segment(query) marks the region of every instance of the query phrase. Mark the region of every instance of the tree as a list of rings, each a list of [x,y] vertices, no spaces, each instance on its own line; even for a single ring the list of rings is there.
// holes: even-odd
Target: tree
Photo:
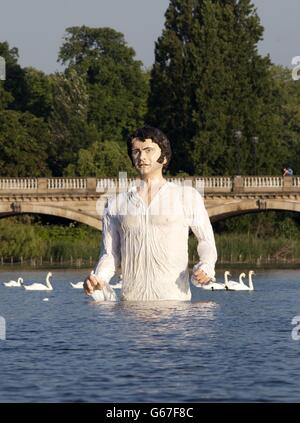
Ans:
[[[117,178],[120,172],[126,172],[128,176],[136,176],[136,173],[127,154],[125,147],[121,146],[119,143],[111,141],[107,141],[103,142],[97,142],[93,144],[87,149],[80,149],[78,160],[76,166],[68,166],[68,176],[82,176],[105,177],[112,177]]]
[[[27,111],[33,114],[38,117],[42,117],[47,120],[52,110],[53,98],[53,86],[52,88],[53,75],[49,76],[43,73],[43,72],[30,67],[24,69],[24,94],[23,111]]]
[[[0,56],[4,57],[6,64],[6,80],[0,83],[0,107],[3,107],[24,112],[28,111],[38,117],[48,118],[52,107],[52,99],[51,76],[46,75],[41,71],[34,69],[33,67],[23,68],[18,64],[19,53],[17,48],[10,48],[7,42],[0,43]],[[5,100],[3,100],[2,90],[5,89]]]
[[[18,63],[18,59],[19,55],[17,47],[10,48],[8,43],[6,42],[0,42],[0,55],[5,59],[6,65],[6,79],[3,84],[5,91],[10,94],[9,101],[6,100],[6,107],[16,110],[21,110],[23,107],[25,96],[25,72]]]
[[[281,137],[287,147],[287,154],[282,159],[282,166],[291,166],[293,169],[295,174],[300,174],[300,164],[299,160],[300,150],[300,110],[299,106],[300,102],[300,81],[294,81],[292,78],[291,70],[282,66],[278,66],[272,65],[272,72],[273,80],[280,92],[281,104],[281,109],[280,113],[283,120],[283,129],[281,135]]]
[[[51,142],[49,146],[49,166],[55,176],[59,176],[64,173],[64,169],[71,165],[75,165],[78,159],[78,153],[80,149],[86,147],[94,142],[98,139],[98,134],[94,125],[89,125],[87,120],[89,96],[83,78],[78,75],[75,69],[71,69],[64,74],[57,74],[53,76],[52,86],[53,88],[53,100],[52,111],[49,118],[49,125],[51,133]]]
[[[121,141],[127,132],[131,132],[142,124],[146,108],[148,89],[148,81],[147,74],[142,70],[141,63],[135,59],[135,53],[133,49],[127,46],[123,35],[110,28],[91,28],[82,26],[67,28],[66,32],[65,41],[59,52],[59,59],[62,64],[66,65],[68,70],[73,69],[83,78],[87,85],[89,100],[88,121],[96,126],[101,140],[114,140]]]
[[[259,138],[257,150],[257,169],[263,173],[277,173],[281,166],[280,152],[285,154],[285,147],[280,138],[282,123],[280,115],[280,97],[272,79],[269,57],[261,57],[257,50],[257,44],[262,38],[263,30],[251,0],[171,0],[166,13],[165,29],[155,45],[155,63],[151,74],[148,121],[164,130],[170,137],[174,146],[174,158],[171,164],[171,171],[176,172],[180,169],[191,174],[233,174],[237,172],[237,161],[241,173],[251,174],[253,170],[253,135]],[[236,141],[234,134],[236,130],[242,130],[242,137]]]
[[[8,105],[13,99],[12,95],[8,92],[5,90],[4,83],[3,81],[0,81],[0,110],[6,108]]]
[[[1,110],[0,115],[0,176],[9,177],[35,177],[49,175],[49,170],[46,163],[47,155],[46,150],[49,137],[49,131],[42,119],[37,118],[29,113],[22,113],[11,110]]]

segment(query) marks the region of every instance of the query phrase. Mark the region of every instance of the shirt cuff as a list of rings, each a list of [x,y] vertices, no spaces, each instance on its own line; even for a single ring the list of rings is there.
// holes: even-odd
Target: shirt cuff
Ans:
[[[104,270],[101,271],[101,270],[97,272],[97,268],[94,272],[95,276],[96,276],[103,281],[108,284],[109,284],[110,280],[112,277],[112,273]]]

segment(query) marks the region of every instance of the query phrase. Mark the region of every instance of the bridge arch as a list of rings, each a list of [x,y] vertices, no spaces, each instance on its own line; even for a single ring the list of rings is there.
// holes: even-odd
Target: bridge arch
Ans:
[[[234,199],[225,201],[221,204],[211,205],[209,203],[209,198],[206,205],[209,216],[212,222],[216,222],[227,218],[249,213],[271,210],[295,212],[300,212],[300,203],[295,200],[281,198],[277,199],[246,199],[236,200]],[[85,224],[102,231],[102,223],[99,215],[91,215],[80,209],[76,210],[64,207],[40,203],[22,202],[20,211],[14,210],[10,204],[2,204],[0,207],[0,218],[22,214],[42,214],[60,217]]]
[[[300,212],[300,203],[294,200],[286,199],[252,199],[250,200],[245,199],[238,201],[231,201],[216,206],[208,207],[208,213],[212,223],[226,218],[240,215],[253,212],[260,212],[270,210],[284,211],[295,212]]]
[[[60,207],[40,204],[30,204],[22,203],[21,210],[22,211],[12,210],[11,206],[1,207],[0,212],[0,218],[16,215],[25,214],[41,214],[48,215],[65,218],[70,220],[75,221],[86,224],[96,229],[101,230],[102,228],[102,224],[99,216],[98,218],[82,213],[82,211],[78,211]]]

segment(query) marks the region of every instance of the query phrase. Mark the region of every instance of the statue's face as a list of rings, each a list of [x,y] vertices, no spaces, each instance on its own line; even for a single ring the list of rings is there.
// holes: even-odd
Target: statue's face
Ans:
[[[135,168],[137,169],[141,176],[159,172],[162,173],[163,165],[166,163],[166,159],[164,159],[163,163],[159,163],[157,160],[161,157],[161,150],[158,144],[152,141],[152,139],[146,139],[144,142],[137,138],[132,139],[132,157],[134,164]]]

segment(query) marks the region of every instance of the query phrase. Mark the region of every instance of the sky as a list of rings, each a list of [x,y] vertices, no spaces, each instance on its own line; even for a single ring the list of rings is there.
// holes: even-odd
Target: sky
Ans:
[[[22,67],[31,66],[49,73],[62,69],[57,61],[59,48],[62,44],[66,28],[72,26],[110,27],[123,33],[129,46],[133,47],[139,60],[147,67],[152,66],[154,59],[154,43],[161,34],[164,23],[164,15],[170,0],[0,0],[0,41],[8,41],[10,47],[17,47],[19,51],[19,62]],[[300,0],[253,0],[265,30],[264,39],[259,45],[259,52],[264,55],[269,53],[273,62],[286,66],[291,66],[291,61],[294,56],[300,56],[300,45],[299,41],[300,29],[299,23],[300,13]]]

